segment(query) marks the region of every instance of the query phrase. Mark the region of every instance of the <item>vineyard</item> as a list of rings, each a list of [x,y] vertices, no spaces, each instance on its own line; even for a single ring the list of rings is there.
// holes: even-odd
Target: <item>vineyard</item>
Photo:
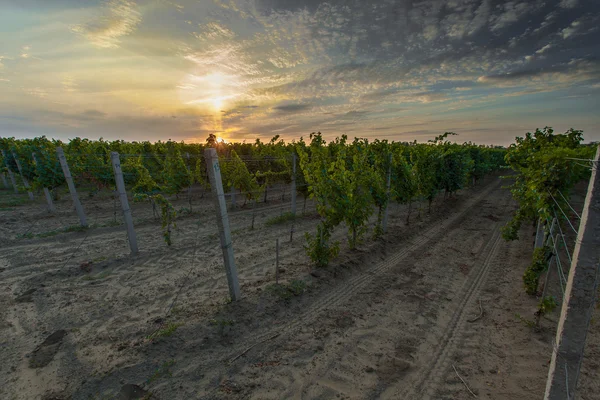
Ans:
[[[449,132],[425,144],[388,142],[376,140],[370,144],[367,139],[356,139],[350,144],[345,136],[327,144],[319,133],[312,133],[308,144],[302,141],[286,144],[276,136],[268,143],[240,144],[219,143],[212,134],[203,145],[168,142],[149,143],[93,141],[77,138],[65,143],[43,137],[30,140],[1,139],[4,186],[9,189],[8,177],[15,193],[27,192],[33,202],[35,192],[44,192],[48,213],[56,212],[54,202],[66,194],[66,174],[62,163],[67,165],[69,177],[82,195],[91,198],[113,194],[115,198],[114,224],[118,224],[116,205],[117,191],[111,158],[114,152],[119,153],[119,162],[128,197],[134,202],[147,202],[151,207],[153,216],[160,219],[166,245],[172,245],[171,231],[176,227],[177,213],[193,213],[192,192],[206,193],[211,191],[203,151],[209,146],[217,150],[224,189],[228,195],[232,209],[254,207],[261,202],[266,204],[270,190],[294,182],[287,195],[295,199],[297,194],[314,201],[320,220],[315,232],[307,234],[307,253],[316,266],[326,266],[339,249],[339,243],[330,241],[332,230],[343,223],[348,230],[348,245],[354,249],[367,233],[367,222],[374,212],[378,215],[372,237],[377,238],[385,229],[385,212],[389,202],[411,205],[426,202],[429,213],[433,199],[441,190],[447,198],[466,186],[474,184],[488,173],[498,170],[504,162],[504,149],[467,144],[459,145],[446,140],[453,133]],[[85,214],[75,200],[82,230],[89,228]],[[172,198],[188,197],[188,206],[175,209]],[[293,208],[281,215],[280,221],[296,218],[295,200]],[[23,235],[31,237],[34,233],[28,229]],[[285,190],[280,197],[285,201]]]
[[[0,325],[9,339],[3,345],[1,398],[289,398],[301,392],[308,398],[439,398],[462,398],[465,387],[449,368],[450,354],[463,354],[470,376],[478,376],[478,362],[493,362],[497,371],[515,361],[488,354],[478,361],[464,353],[473,343],[456,344],[461,335],[489,338],[499,335],[490,325],[515,330],[533,321],[545,343],[556,326],[557,306],[562,300],[575,236],[567,230],[583,207],[581,183],[589,179],[589,159],[594,157],[595,147],[582,145],[582,131],[571,130],[560,135],[547,128],[521,138],[508,148],[454,142],[460,137],[449,131],[425,143],[341,138],[326,142],[320,132],[288,144],[276,136],[266,143],[225,143],[210,134],[205,143],[98,141],[76,138],[66,142],[40,137],[33,139],[0,138],[0,166],[4,189],[0,191],[2,307]],[[225,251],[231,245],[242,297],[232,293]],[[517,308],[497,293],[502,288],[521,303]],[[537,369],[546,372],[545,359],[528,352],[537,362]],[[213,162],[217,162],[221,185],[214,187]],[[502,393],[486,387],[482,376],[478,392]],[[526,351],[549,355],[552,350],[530,347]],[[534,254],[530,234],[540,238]],[[219,160],[206,158],[213,148]],[[221,192],[225,211],[217,206]],[[225,212],[227,234],[221,231]],[[558,274],[549,274],[561,262]]]

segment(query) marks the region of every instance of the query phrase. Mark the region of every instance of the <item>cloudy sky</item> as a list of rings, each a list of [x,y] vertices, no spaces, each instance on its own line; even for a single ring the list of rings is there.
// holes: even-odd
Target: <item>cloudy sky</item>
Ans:
[[[267,139],[277,134],[287,140],[321,130],[327,139],[345,133],[351,136],[423,141],[445,131],[457,131],[459,140],[508,145],[518,135],[547,125],[563,131],[571,127],[584,130],[586,140],[600,140],[600,2],[596,0],[532,0],[528,1],[466,0],[375,0],[98,0],[0,0],[0,135],[20,137],[47,136],[65,139],[77,136],[106,139],[203,141],[210,132],[234,141]]]

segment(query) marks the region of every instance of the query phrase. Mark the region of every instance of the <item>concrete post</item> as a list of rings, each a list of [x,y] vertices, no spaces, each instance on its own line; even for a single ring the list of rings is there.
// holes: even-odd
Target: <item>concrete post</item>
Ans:
[[[537,224],[535,240],[534,244],[534,248],[538,248],[543,246],[544,242],[544,225],[543,220],[539,219]]]
[[[81,226],[87,226],[86,216],[83,208],[81,204],[73,181],[67,161],[62,148],[57,146],[57,153],[60,164],[72,198],[73,203],[79,218]]]
[[[33,193],[29,190],[31,187],[28,181],[28,180],[23,173],[22,167],[20,162],[15,152],[13,151],[12,150],[12,154],[22,179],[24,186],[28,189],[28,193],[29,199],[33,201],[34,199]]]
[[[43,186],[43,190],[47,201],[48,207],[48,211],[52,213],[56,212],[55,211],[55,207],[54,206],[52,197],[50,192],[48,188]],[[35,153],[32,153],[32,157],[36,166],[38,165],[38,161],[36,156]]]
[[[228,217],[226,204],[219,164],[216,149],[212,148],[204,149],[204,151],[210,183],[214,196],[213,196],[215,204],[217,221],[219,232],[229,290],[232,301],[237,301],[241,299],[241,295],[240,290],[234,256]]]
[[[275,272],[276,284],[278,284],[279,276],[279,238],[277,238],[276,241],[276,261]]]
[[[557,330],[556,343],[552,355],[545,395],[545,400],[574,399],[578,378],[583,357],[586,337],[596,300],[600,270],[600,174],[597,169],[600,161],[600,145],[595,156],[594,166],[590,180],[582,214],[571,265],[559,322]]]
[[[293,155],[292,164],[292,170],[291,191],[291,212],[295,217],[297,208],[296,195],[297,197],[296,188],[296,154],[294,151]]]
[[[383,217],[382,225],[382,229],[384,233],[385,233],[387,229],[388,215],[388,209],[391,187],[391,182],[392,162],[392,158],[393,156],[390,152],[388,161],[389,163],[387,176],[386,191],[386,195],[388,199],[388,201],[386,204]]]
[[[120,162],[119,153],[117,152],[111,152],[111,160],[115,177],[116,186],[123,212],[123,215],[127,232],[127,235],[132,255],[138,254],[137,236],[134,229],[130,206],[129,206]]]

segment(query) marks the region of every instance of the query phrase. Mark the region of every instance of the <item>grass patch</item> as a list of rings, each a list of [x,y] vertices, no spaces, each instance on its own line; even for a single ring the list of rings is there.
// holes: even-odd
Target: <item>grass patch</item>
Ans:
[[[29,232],[26,233],[17,235],[16,239],[32,239],[36,236],[33,233]]]
[[[231,319],[218,318],[210,321],[210,325],[218,327],[217,328],[220,336],[224,336],[231,328],[235,323],[235,321]]]
[[[111,227],[118,226],[122,224],[119,220],[115,221],[116,220],[112,220],[107,222],[101,223],[93,224],[90,226],[94,228]]]
[[[266,291],[279,298],[288,302],[291,298],[299,296],[305,292],[307,287],[306,283],[301,280],[296,279],[287,284],[271,284],[266,287]]]
[[[105,271],[97,275],[87,275],[82,278],[83,280],[88,281],[92,281],[96,280],[103,279],[109,276],[112,273],[109,271]]]
[[[26,204],[28,200],[24,198],[23,199],[19,198],[20,199],[11,199],[4,201],[0,202],[0,208],[16,207],[19,206]]]
[[[165,326],[149,335],[145,338],[151,341],[158,340],[158,339],[171,336],[177,329],[178,327],[182,325],[183,324],[177,323],[170,323]]]
[[[146,384],[150,384],[154,381],[164,376],[168,377],[172,377],[172,372],[169,368],[174,365],[176,361],[173,358],[172,360],[166,361],[146,380]]]
[[[84,226],[78,225],[73,225],[65,228],[44,232],[35,234],[30,232],[23,234],[17,236],[17,239],[25,238],[29,239],[38,238],[42,238],[51,237],[62,233],[77,232],[84,231],[89,228]]]
[[[89,228],[87,226],[75,225],[71,225],[73,226],[69,226],[63,229],[63,232],[79,232],[84,231]]]
[[[286,212],[278,216],[268,219],[265,223],[266,226],[271,226],[285,223],[289,221],[292,221],[296,219],[296,215],[294,213],[290,212]]]
[[[535,321],[530,320],[523,317],[519,314],[517,313],[516,312],[515,317],[523,323],[528,327],[531,328],[535,328],[536,326],[536,325]]]

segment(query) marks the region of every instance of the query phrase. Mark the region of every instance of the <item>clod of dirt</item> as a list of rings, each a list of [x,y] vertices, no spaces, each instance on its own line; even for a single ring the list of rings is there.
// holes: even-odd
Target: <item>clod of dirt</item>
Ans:
[[[310,273],[310,275],[316,278],[319,278],[323,276],[322,272],[318,270],[312,270]]]
[[[86,262],[84,262],[80,264],[80,269],[83,271],[88,273],[91,272],[92,268],[92,262],[90,261]]]
[[[369,373],[373,373],[374,372],[374,368],[369,366],[370,367],[366,367],[365,369],[365,372]]]
[[[43,343],[36,348],[33,352],[29,360],[29,368],[39,368],[43,367],[47,365],[52,361],[60,346],[64,337],[68,333],[64,330],[58,330],[46,338]]]
[[[72,398],[72,396],[64,394],[65,393],[46,393],[42,398],[42,400],[71,400]]]
[[[23,293],[15,298],[16,303],[32,302],[33,301],[32,296],[37,290],[36,288],[32,288],[27,290]]]
[[[118,400],[126,400],[141,399],[148,396],[149,392],[143,389],[139,386],[134,384],[126,384],[122,386],[122,387],[117,397]]]

